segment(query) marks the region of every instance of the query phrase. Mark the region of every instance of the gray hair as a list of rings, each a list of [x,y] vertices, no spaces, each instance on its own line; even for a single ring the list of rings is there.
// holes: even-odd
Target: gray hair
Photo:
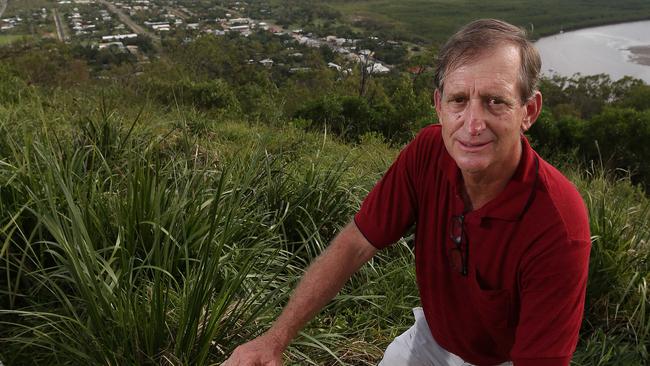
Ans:
[[[528,39],[525,30],[503,21],[495,19],[482,19],[471,22],[452,35],[439,51],[436,61],[434,80],[435,87],[442,92],[444,87],[444,80],[448,72],[466,64],[482,53],[505,44],[512,44],[518,48],[520,56],[519,89],[523,104],[533,96],[538,87],[541,65],[541,61],[538,51]]]

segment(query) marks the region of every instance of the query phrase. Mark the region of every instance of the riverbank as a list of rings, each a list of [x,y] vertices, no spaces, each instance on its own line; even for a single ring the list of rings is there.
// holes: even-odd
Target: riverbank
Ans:
[[[583,29],[564,33],[539,39],[535,44],[542,58],[543,71],[551,74],[555,73],[565,76],[570,76],[576,73],[584,75],[607,74],[616,80],[626,76],[632,76],[650,84],[650,38],[647,31],[650,26],[650,20],[645,21],[629,22]]]
[[[577,31],[585,29],[606,26],[622,24],[647,21],[650,20],[650,16],[641,16],[643,17],[625,19],[612,21],[604,21],[600,22],[596,21],[587,23],[575,24],[563,27],[558,31],[539,32],[530,36],[533,41],[536,41],[542,38],[547,37],[558,35],[566,32]]]
[[[633,62],[641,65],[650,66],[650,45],[643,46],[639,46],[629,47],[627,50],[631,52],[630,60]]]

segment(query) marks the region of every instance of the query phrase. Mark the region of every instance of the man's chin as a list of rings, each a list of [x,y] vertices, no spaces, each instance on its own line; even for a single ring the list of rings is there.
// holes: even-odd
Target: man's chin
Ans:
[[[489,165],[488,162],[483,159],[478,159],[474,158],[470,159],[465,158],[461,158],[456,160],[457,165],[463,173],[468,174],[479,174],[485,171]]]

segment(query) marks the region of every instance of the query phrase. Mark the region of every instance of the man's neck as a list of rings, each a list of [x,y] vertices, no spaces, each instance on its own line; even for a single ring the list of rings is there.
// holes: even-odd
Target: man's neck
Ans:
[[[520,144],[515,153],[518,157],[499,166],[494,167],[486,172],[474,173],[462,171],[463,181],[463,198],[467,212],[479,209],[499,195],[504,190],[514,174],[521,160],[523,148]]]

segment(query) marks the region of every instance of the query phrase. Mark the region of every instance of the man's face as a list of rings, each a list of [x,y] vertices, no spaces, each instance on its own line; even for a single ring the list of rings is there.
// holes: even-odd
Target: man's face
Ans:
[[[514,46],[506,44],[480,54],[474,61],[451,70],[444,79],[444,92],[434,91],[435,106],[442,128],[443,140],[448,151],[463,173],[494,178],[500,177],[500,172],[512,172],[511,168],[517,165],[521,152],[520,133],[528,129],[535,120],[541,109],[541,94],[538,93],[529,101],[522,105],[519,89],[520,58],[518,49]]]

